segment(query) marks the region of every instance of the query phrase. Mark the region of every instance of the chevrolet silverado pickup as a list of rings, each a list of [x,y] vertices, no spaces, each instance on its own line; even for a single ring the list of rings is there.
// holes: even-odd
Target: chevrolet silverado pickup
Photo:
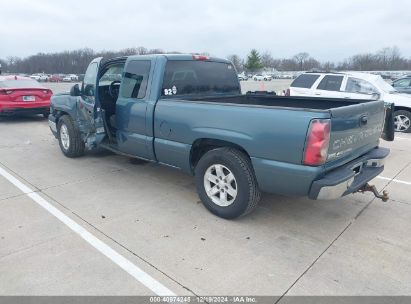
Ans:
[[[195,176],[196,186],[200,199],[208,210],[222,218],[234,218],[248,213],[256,207],[263,191],[292,196],[307,196],[312,199],[335,199],[348,194],[369,189],[368,182],[383,171],[385,159],[389,153],[388,149],[379,147],[380,136],[393,139],[392,115],[382,101],[277,96],[263,92],[242,94],[236,71],[232,63],[226,60],[197,55],[138,55],[105,60],[98,58],[92,61],[87,69],[82,85],[74,85],[69,93],[52,96],[49,120],[50,129],[58,140],[62,153],[68,157],[79,157],[87,150],[104,148],[125,156],[143,159],[176,168]]]

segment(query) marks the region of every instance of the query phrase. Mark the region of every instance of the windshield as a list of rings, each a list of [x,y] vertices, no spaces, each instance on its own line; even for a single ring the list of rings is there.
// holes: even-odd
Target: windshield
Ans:
[[[124,67],[124,63],[119,63],[121,64],[117,64],[110,66],[100,79],[99,82],[99,86],[103,86],[111,84],[111,82],[116,81],[121,81],[122,79],[122,75]]]
[[[393,93],[398,92],[390,85],[380,76],[376,78],[375,85],[381,90],[386,93]]]
[[[0,81],[0,88],[43,88],[43,86],[38,82],[34,80],[29,80],[23,79],[25,80],[8,80]]]

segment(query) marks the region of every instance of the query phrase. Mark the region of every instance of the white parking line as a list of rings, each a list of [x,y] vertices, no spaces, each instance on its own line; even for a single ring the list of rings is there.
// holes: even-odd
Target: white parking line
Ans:
[[[100,240],[85,229],[56,208],[15,177],[2,168],[0,166],[0,174],[34,201],[62,222],[81,237],[92,246],[116,264],[149,289],[159,296],[175,296],[175,294],[156,280],[142,270],[109,246]]]
[[[398,140],[396,139],[401,140],[411,140],[411,138],[407,138],[395,136],[395,139],[393,140]]]
[[[389,180],[394,182],[408,185],[411,185],[411,182],[404,181],[396,179],[389,178],[381,176],[377,176],[377,178],[385,180]]]

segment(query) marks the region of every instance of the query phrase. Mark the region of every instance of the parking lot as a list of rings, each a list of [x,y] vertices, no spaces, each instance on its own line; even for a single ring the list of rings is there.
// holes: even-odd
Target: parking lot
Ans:
[[[50,131],[46,120],[39,116],[0,118],[0,295],[145,295],[166,294],[189,295],[267,295],[280,297],[284,295],[411,295],[411,195],[411,134],[398,134],[392,143],[381,141],[381,145],[392,149],[384,172],[373,181],[379,191],[388,190],[390,198],[389,202],[383,202],[368,194],[353,194],[335,201],[315,201],[304,198],[292,198],[265,194],[258,208],[251,214],[236,220],[224,220],[209,213],[199,201],[193,178],[173,169],[104,152],[90,153],[80,159],[65,158]],[[287,88],[291,80],[274,80],[270,82],[242,82],[243,90],[268,90],[281,91]],[[55,93],[67,91],[72,84],[49,84]]]

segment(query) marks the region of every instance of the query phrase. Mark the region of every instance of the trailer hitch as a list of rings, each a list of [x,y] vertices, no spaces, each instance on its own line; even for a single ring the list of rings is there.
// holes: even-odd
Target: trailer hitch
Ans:
[[[364,193],[369,191],[373,193],[375,197],[379,198],[380,199],[384,202],[387,202],[389,198],[388,192],[385,190],[384,189],[382,195],[380,194],[379,193],[375,186],[376,185],[371,185],[367,183],[358,190],[358,192]]]

